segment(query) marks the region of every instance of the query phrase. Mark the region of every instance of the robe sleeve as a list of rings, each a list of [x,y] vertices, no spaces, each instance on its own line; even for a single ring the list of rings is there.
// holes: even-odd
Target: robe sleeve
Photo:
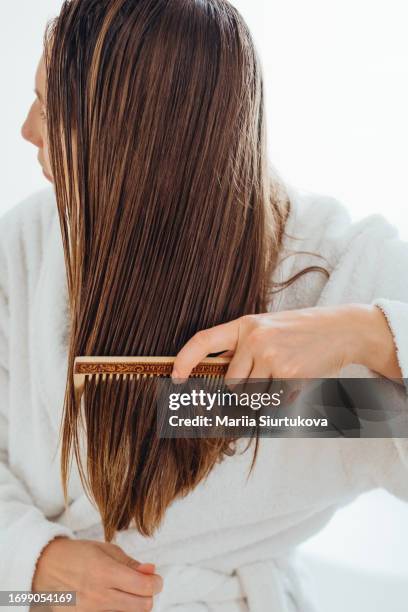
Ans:
[[[347,208],[335,199],[290,189],[292,208],[285,246],[288,253],[300,252],[299,256],[292,257],[291,269],[285,271],[288,277],[308,265],[321,264],[329,271],[329,280],[324,280],[323,275],[311,282],[311,275],[305,274],[293,290],[291,306],[297,308],[310,305],[310,301],[317,306],[333,306],[350,303],[373,304],[381,309],[388,323],[394,341],[396,353],[405,384],[406,398],[403,389],[395,393],[395,401],[408,410],[408,242],[400,238],[398,230],[381,215],[371,215],[358,221],[353,221]],[[377,438],[345,439],[341,441],[345,468],[351,480],[361,485],[362,489],[378,486],[403,499],[408,501],[408,438],[399,436],[399,431],[393,428],[391,438]],[[373,375],[367,368],[357,365],[358,376],[364,377]]]
[[[1,217],[0,222],[0,552],[0,589],[5,590],[31,590],[36,564],[44,547],[57,536],[76,537],[67,527],[47,519],[41,510],[35,505],[25,484],[10,464],[9,442],[10,386],[10,361],[9,338],[10,316],[9,291],[10,273],[6,246],[15,222],[13,210]],[[23,606],[23,610],[28,610],[28,606]]]

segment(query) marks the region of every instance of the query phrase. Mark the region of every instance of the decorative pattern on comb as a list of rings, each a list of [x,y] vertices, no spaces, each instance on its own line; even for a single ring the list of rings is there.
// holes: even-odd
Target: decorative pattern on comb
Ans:
[[[133,363],[129,362],[117,363],[77,363],[75,366],[75,374],[95,375],[98,374],[144,374],[158,376],[170,376],[173,368],[173,362],[154,363],[145,362]],[[212,364],[206,363],[200,363],[192,369],[190,377],[197,376],[224,376],[227,370],[229,364],[224,364],[216,363]]]

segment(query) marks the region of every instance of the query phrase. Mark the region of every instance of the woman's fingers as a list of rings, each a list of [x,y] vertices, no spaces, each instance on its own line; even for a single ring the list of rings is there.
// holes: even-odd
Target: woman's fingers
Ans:
[[[138,571],[147,574],[154,574],[156,566],[154,564],[148,563],[143,563],[145,564],[140,564],[137,568]]]
[[[144,573],[137,569],[133,569],[121,563],[116,563],[111,565],[111,585],[116,589],[135,595],[146,597],[151,597],[157,594],[162,590],[163,585],[163,581],[160,575],[149,573]]]
[[[188,377],[192,370],[202,359],[206,358],[208,354],[228,350],[234,351],[238,342],[239,318],[227,323],[218,325],[208,329],[197,332],[183,347],[177,355],[173,366],[172,377],[173,381],[182,380]]]
[[[228,350],[223,352],[218,356],[223,357],[232,357],[234,355],[234,351],[232,350]]]
[[[248,379],[245,386],[245,391],[250,394],[253,393],[268,393],[271,391],[272,381],[272,377],[270,367],[265,360],[260,359],[256,359],[252,368],[248,376]]]
[[[127,593],[114,589],[108,589],[108,599],[107,604],[109,610],[114,610],[120,612],[141,612],[153,610],[153,597],[144,597]]]
[[[42,552],[41,570],[42,574],[38,576],[38,566],[36,572],[37,578],[36,585],[38,590],[49,590],[56,579],[66,590],[77,592],[77,608],[83,610],[114,610],[118,612],[152,610],[154,596],[162,590],[163,579],[155,573],[155,566],[150,563],[143,564],[128,555],[116,544],[86,540],[72,540],[68,538],[57,538],[46,547],[46,556]]]
[[[253,366],[253,360],[252,356],[248,350],[243,349],[236,352],[232,358],[228,368],[225,376],[225,380],[228,385],[232,385],[237,384],[242,381],[248,378],[249,375]]]
[[[269,380],[271,377],[271,373],[270,369],[269,364],[261,359],[254,360],[255,361],[248,378],[255,379]]]

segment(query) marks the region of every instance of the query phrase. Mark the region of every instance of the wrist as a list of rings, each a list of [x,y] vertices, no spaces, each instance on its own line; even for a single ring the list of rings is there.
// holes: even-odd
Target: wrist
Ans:
[[[42,550],[37,562],[32,582],[32,591],[51,590],[49,589],[59,587],[59,577],[56,572],[53,561],[54,551],[58,557],[60,553],[60,547],[61,541],[64,542],[70,539],[65,536],[57,536],[46,544]],[[56,548],[58,549],[58,553],[56,552]]]
[[[374,305],[360,304],[351,304],[346,307],[345,315],[348,326],[349,332],[348,336],[349,340],[348,363],[352,363],[359,364],[379,373],[383,373],[386,364],[395,357],[395,347],[391,331],[381,309]]]

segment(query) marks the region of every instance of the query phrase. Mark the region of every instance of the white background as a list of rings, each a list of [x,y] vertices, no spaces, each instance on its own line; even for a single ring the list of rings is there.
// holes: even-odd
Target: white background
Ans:
[[[408,239],[408,180],[408,38],[406,34],[408,11],[407,0],[239,0],[235,3],[247,20],[253,32],[263,63],[267,93],[270,158],[283,177],[298,187],[335,196],[344,202],[355,219],[373,213],[383,214],[398,227],[402,236]],[[408,578],[408,511],[406,505],[383,493],[375,492],[361,498],[346,509],[340,511],[324,531],[304,546],[312,570],[321,612],[362,612],[399,612],[405,610],[406,594],[399,577]],[[33,98],[34,72],[41,52],[43,31],[47,19],[56,14],[61,3],[57,0],[4,0],[1,7],[0,50],[2,88],[0,107],[2,146],[0,150],[1,183],[0,214],[33,191],[47,184],[36,161],[36,150],[19,136],[20,127]],[[321,559],[330,561],[322,570]]]
[[[408,238],[408,183],[406,179],[408,158],[408,37],[406,33],[408,10],[407,0],[256,0],[236,0],[236,4],[250,24],[262,58],[266,80],[270,154],[273,163],[286,179],[299,187],[336,196],[347,204],[355,218],[372,213],[384,214],[399,227],[402,235]],[[0,61],[2,85],[0,116],[3,145],[0,152],[2,191],[0,213],[46,182],[36,164],[36,151],[19,137],[19,130],[31,101],[35,67],[41,52],[43,30],[46,20],[58,12],[61,0],[3,0],[0,11]]]

